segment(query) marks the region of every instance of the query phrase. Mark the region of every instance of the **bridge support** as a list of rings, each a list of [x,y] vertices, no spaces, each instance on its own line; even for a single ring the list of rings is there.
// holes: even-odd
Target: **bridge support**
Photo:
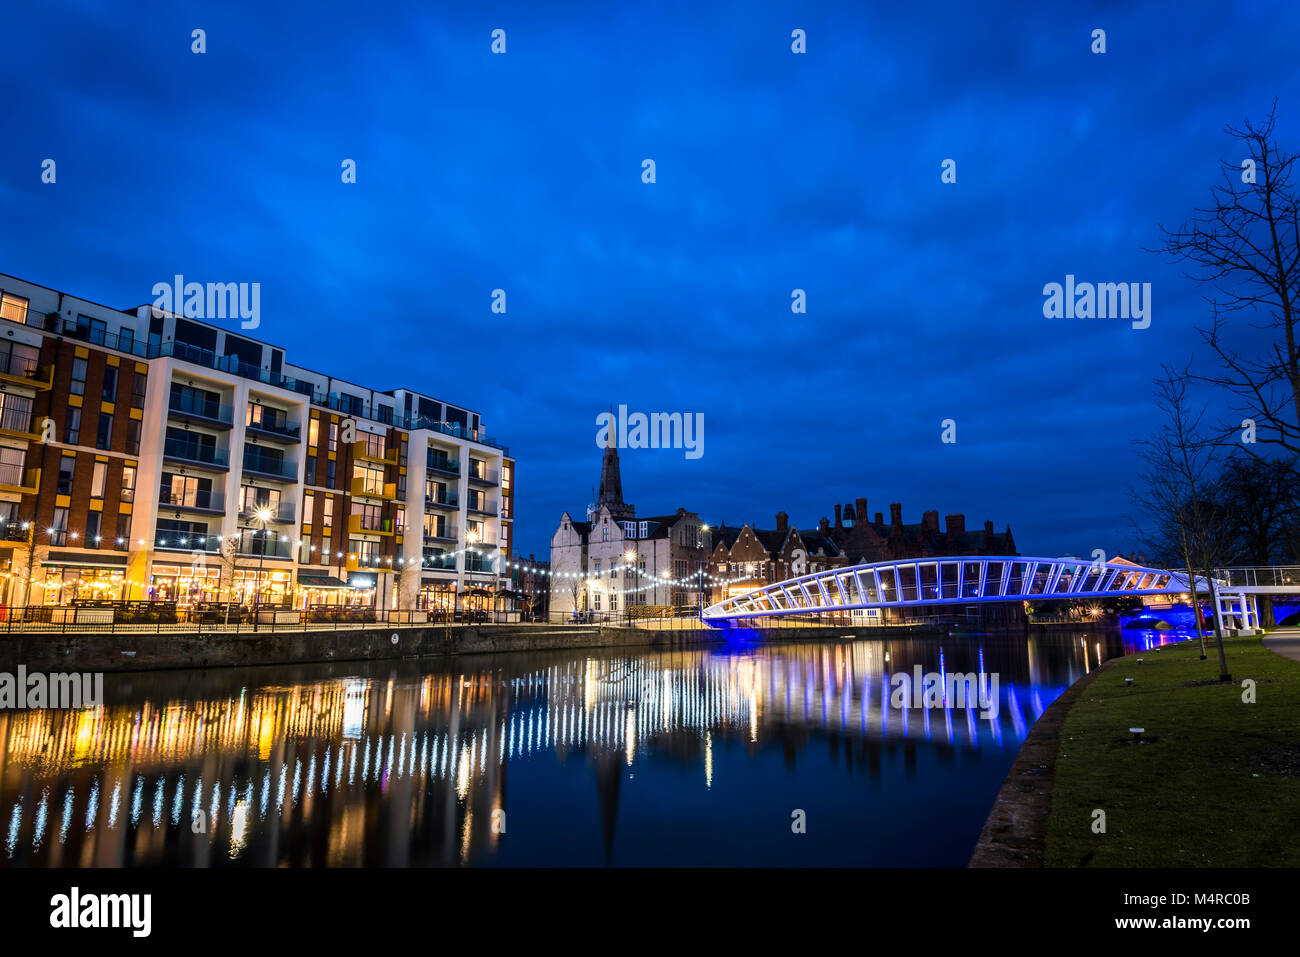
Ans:
[[[1244,592],[1219,592],[1216,610],[1216,615],[1221,622],[1224,614],[1238,622],[1237,633],[1246,636],[1255,635],[1261,626],[1257,600],[1255,595],[1249,595]]]

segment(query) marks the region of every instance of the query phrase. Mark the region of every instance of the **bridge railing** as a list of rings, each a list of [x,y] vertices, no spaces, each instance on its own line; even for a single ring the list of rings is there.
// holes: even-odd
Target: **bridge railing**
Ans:
[[[1230,567],[1216,570],[1215,577],[1230,587],[1284,587],[1293,586],[1300,590],[1300,566],[1246,566]]]

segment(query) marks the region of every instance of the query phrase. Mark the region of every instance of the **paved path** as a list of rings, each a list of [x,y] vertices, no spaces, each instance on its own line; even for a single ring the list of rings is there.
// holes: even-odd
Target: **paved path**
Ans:
[[[1262,640],[1265,647],[1271,651],[1280,655],[1296,661],[1300,661],[1300,627],[1283,627],[1265,636]]]

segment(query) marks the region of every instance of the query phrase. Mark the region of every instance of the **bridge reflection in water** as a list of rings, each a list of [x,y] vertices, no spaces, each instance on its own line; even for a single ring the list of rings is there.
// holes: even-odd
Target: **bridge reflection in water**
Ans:
[[[513,654],[449,660],[105,676],[106,705],[82,712],[0,712],[0,866],[221,866],[677,863],[964,863],[994,794],[1029,727],[1065,686],[1122,648],[1118,633],[1031,638],[935,637],[766,645],[734,640],[726,646],[667,651]],[[891,708],[889,677],[916,666],[927,672],[998,672],[998,714],[982,718],[976,708]],[[793,841],[789,824],[794,807],[809,814],[809,833]]]

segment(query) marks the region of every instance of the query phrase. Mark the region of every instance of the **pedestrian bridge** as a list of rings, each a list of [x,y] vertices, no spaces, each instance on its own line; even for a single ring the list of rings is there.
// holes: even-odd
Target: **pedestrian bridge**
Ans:
[[[1090,562],[1072,558],[1053,559],[1016,556],[970,556],[924,560],[912,559],[831,569],[771,584],[731,597],[703,609],[704,620],[721,626],[735,619],[879,608],[899,608],[971,603],[1178,594],[1190,592],[1189,575],[1122,562]],[[1207,592],[1203,579],[1199,588]]]

